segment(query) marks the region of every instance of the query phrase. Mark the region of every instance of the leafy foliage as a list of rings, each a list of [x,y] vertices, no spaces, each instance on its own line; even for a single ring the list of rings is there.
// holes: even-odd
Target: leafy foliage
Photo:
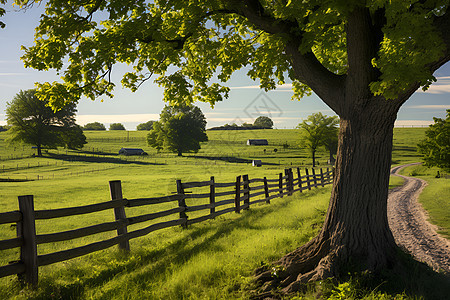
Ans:
[[[200,148],[200,142],[205,142],[209,139],[206,134],[206,120],[203,114],[199,108],[190,104],[189,106],[179,106],[175,107],[171,106],[165,106],[160,115],[160,120],[153,123],[153,128],[149,133],[147,139],[149,145],[159,150],[166,149],[170,151],[175,152],[180,156],[185,152],[197,152]]]
[[[254,121],[253,125],[257,127],[261,127],[270,129],[273,128],[273,121],[268,117],[264,116],[260,116]]]
[[[153,127],[153,123],[156,121],[147,121],[149,122],[142,123],[137,125],[136,129],[139,131],[145,131],[143,130],[147,131],[151,130]]]
[[[86,143],[86,139],[79,126],[75,124],[75,119],[76,107],[75,103],[69,103],[61,109],[57,111],[52,110],[47,103],[37,99],[35,90],[27,90],[25,91],[20,91],[7,106],[6,112],[8,125],[12,126],[10,127],[11,136],[10,141],[13,142],[19,141],[31,144],[36,146],[38,150],[38,156],[42,155],[41,148],[44,146],[51,148],[58,146],[66,146],[70,148],[82,148]]]
[[[424,154],[423,160],[427,166],[436,166],[441,168],[447,171],[450,171],[450,110],[447,110],[447,116],[445,120],[440,118],[434,118],[434,124],[430,125],[426,133],[427,138],[418,144],[418,148],[420,153]]]
[[[3,7],[0,7],[0,16],[1,16],[5,15],[6,11]],[[3,28],[7,25],[4,22],[0,21],[0,28]],[[5,4],[6,2],[6,0],[0,0],[0,4]]]
[[[111,123],[109,129],[110,130],[125,130],[125,128],[123,124],[119,123]]]
[[[94,122],[92,123],[88,123],[82,128],[85,130],[106,130],[106,126],[105,128],[104,124],[98,122]]]
[[[370,86],[372,92],[393,99],[417,82],[426,89],[434,79],[429,64],[440,59],[446,49],[434,22],[435,18],[445,15],[449,1],[387,1],[373,0],[364,2],[356,1],[226,1],[182,1],[178,0],[160,1],[100,1],[70,2],[59,0],[47,1],[47,8],[36,30],[34,46],[26,48],[23,58],[26,66],[41,70],[55,69],[63,74],[63,83],[38,83],[38,98],[47,99],[52,106],[59,107],[69,101],[77,101],[83,94],[92,99],[104,95],[111,96],[115,85],[109,78],[116,63],[126,63],[133,66],[133,70],[123,75],[122,84],[134,91],[143,83],[156,74],[155,82],[165,88],[164,99],[170,103],[191,103],[197,100],[208,102],[212,105],[228,97],[229,89],[223,85],[237,69],[248,67],[248,77],[260,81],[261,88],[269,90],[289,80],[293,83],[294,99],[310,94],[310,87],[315,89],[315,84],[293,72],[291,57],[286,51],[286,46],[293,42],[298,43],[298,51],[304,55],[313,55],[326,69],[335,74],[344,75],[348,72],[349,61],[345,26],[348,18],[355,9],[365,5],[370,12],[374,21],[382,20],[382,29],[378,52],[371,65],[378,70],[380,75]],[[32,1],[15,0],[21,7],[29,5]],[[64,66],[66,59],[70,64]],[[255,17],[255,11],[261,18]]]
[[[87,144],[86,137],[83,133],[83,131],[82,127],[76,124],[72,126],[61,135],[61,141],[63,145],[65,145],[66,148],[71,149],[79,149],[83,148],[84,145]]]
[[[318,147],[322,146],[326,146],[328,149],[332,147],[337,139],[337,126],[339,122],[338,118],[334,116],[328,117],[323,115],[319,112],[311,115],[305,120],[296,127],[301,130],[300,145],[309,149],[311,153],[313,161],[313,166],[315,166],[315,154]]]

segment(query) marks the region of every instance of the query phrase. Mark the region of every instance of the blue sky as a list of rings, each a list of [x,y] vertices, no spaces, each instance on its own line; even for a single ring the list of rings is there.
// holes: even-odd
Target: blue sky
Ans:
[[[228,123],[234,123],[253,122],[258,116],[263,115],[271,117],[276,128],[293,128],[311,113],[318,112],[328,115],[334,114],[316,95],[304,98],[300,102],[290,100],[292,93],[289,85],[280,86],[277,90],[266,93],[260,90],[257,83],[248,78],[245,70],[236,73],[227,84],[231,89],[230,96],[227,100],[216,104],[214,110],[205,103],[196,103],[203,111],[207,119],[207,128]],[[6,28],[0,30],[0,125],[6,124],[5,117],[6,103],[12,100],[15,94],[22,90],[34,88],[34,82],[55,81],[60,80],[54,71],[42,72],[31,69],[25,69],[20,59],[23,53],[20,49],[21,45],[31,46],[33,41],[34,29],[37,25],[43,7],[37,6],[25,12],[15,11],[13,7],[7,6],[7,14],[0,19],[7,24]],[[135,93],[121,88],[120,83],[122,72],[126,68],[118,65],[115,69],[113,80],[117,85],[114,98],[103,97],[104,101],[83,99],[78,104],[77,122],[81,125],[97,121],[103,123],[108,127],[110,123],[123,123],[127,129],[134,130],[137,124],[152,120],[157,120],[160,112],[165,104],[162,100],[163,90],[149,80]],[[438,79],[427,92],[417,91],[400,110],[397,120],[397,125],[424,125],[432,123],[433,117],[445,118],[445,109],[450,109],[450,64],[448,63],[434,74]]]

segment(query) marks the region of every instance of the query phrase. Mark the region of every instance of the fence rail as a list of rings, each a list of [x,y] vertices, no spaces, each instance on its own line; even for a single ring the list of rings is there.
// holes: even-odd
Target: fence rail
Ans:
[[[129,241],[161,229],[176,226],[186,227],[189,225],[213,219],[224,214],[249,209],[253,205],[259,203],[268,203],[275,198],[293,194],[293,192],[308,190],[331,183],[333,178],[333,170],[328,169],[321,169],[318,175],[313,168],[310,176],[308,168],[304,170],[305,175],[301,175],[301,170],[297,167],[295,179],[293,169],[286,169],[274,179],[262,178],[255,178],[249,179],[248,175],[237,176],[235,182],[221,183],[216,182],[213,176],[208,181],[196,182],[183,182],[177,180],[177,190],[176,194],[160,197],[127,199],[122,196],[121,181],[109,181],[111,200],[106,202],[76,207],[46,210],[35,210],[32,195],[18,197],[19,203],[19,211],[0,213],[0,224],[16,223],[17,237],[12,239],[0,240],[0,251],[15,248],[20,248],[20,259],[0,267],[0,277],[17,274],[22,282],[36,286],[38,282],[38,267],[67,260],[118,245],[120,249],[130,250]],[[114,210],[115,221],[107,222],[66,231],[46,234],[36,234],[36,220],[46,220],[71,216],[88,214],[106,210]],[[65,241],[111,231],[117,231],[117,236],[70,249],[38,255],[37,246],[41,244]],[[159,204],[173,202],[177,207],[127,218],[125,208]],[[153,220],[159,222],[128,232],[130,225],[146,222]],[[171,216],[175,219],[169,220],[163,219]]]

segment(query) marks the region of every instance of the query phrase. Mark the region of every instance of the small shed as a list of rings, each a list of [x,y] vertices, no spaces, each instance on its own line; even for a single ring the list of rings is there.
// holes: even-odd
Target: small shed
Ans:
[[[126,156],[133,155],[148,155],[143,149],[137,148],[121,148],[119,151],[119,155],[128,155]]]
[[[260,160],[253,160],[252,162],[252,166],[261,167],[262,165],[262,161]]]
[[[268,143],[267,139],[248,139],[247,141],[247,145],[253,145],[257,146],[268,145]]]

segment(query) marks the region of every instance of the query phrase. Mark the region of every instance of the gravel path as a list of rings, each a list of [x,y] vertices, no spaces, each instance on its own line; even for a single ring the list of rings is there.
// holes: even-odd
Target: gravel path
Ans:
[[[408,164],[391,169],[391,174],[403,178],[405,182],[403,186],[392,189],[389,193],[388,204],[388,215],[390,228],[398,245],[414,256],[418,260],[426,263],[431,266],[434,270],[443,270],[450,273],[450,241],[442,237],[436,233],[437,227],[427,221],[427,215],[421,205],[417,200],[419,195],[427,183],[423,179],[403,176],[398,174],[398,171],[403,168],[415,164]]]

